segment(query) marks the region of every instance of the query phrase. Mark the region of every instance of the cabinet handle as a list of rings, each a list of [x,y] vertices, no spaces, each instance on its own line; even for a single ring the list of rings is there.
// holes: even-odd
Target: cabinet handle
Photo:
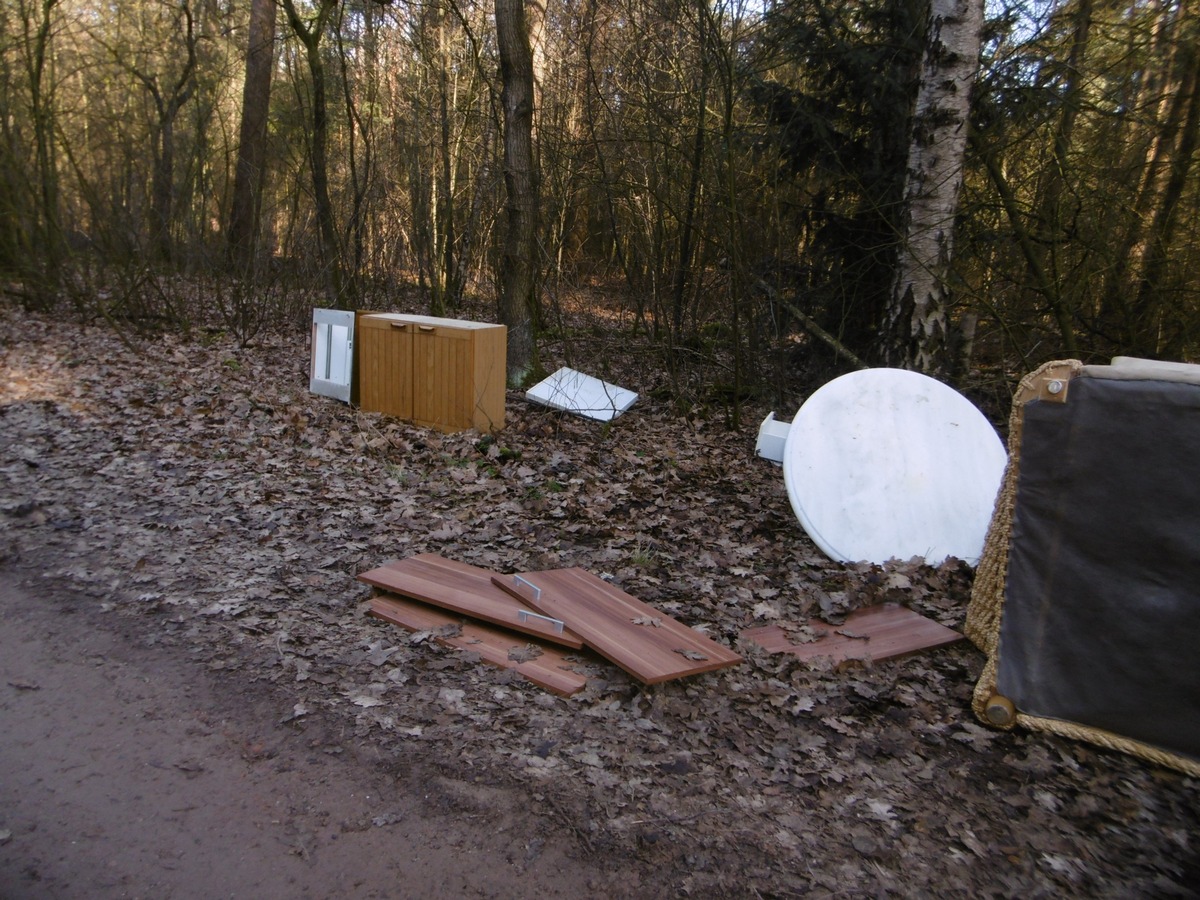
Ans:
[[[518,610],[518,621],[523,624],[528,623],[530,619],[541,621],[551,626],[556,634],[563,634],[565,624],[562,620],[549,616],[540,614],[525,610]]]
[[[419,331],[426,333],[432,333],[436,331],[436,327],[431,325],[419,325],[418,327]]]
[[[403,322],[398,322],[394,321],[390,323],[392,328],[406,330],[409,323]]]

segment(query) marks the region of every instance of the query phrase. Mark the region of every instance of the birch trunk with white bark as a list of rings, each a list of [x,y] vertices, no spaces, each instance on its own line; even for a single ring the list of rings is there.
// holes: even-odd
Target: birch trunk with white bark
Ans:
[[[889,363],[928,372],[942,371],[953,366],[949,313],[949,281],[955,221],[962,184],[970,99],[978,69],[983,9],[983,0],[931,0],[919,86],[913,113],[904,197],[905,206],[894,287],[886,321]]]

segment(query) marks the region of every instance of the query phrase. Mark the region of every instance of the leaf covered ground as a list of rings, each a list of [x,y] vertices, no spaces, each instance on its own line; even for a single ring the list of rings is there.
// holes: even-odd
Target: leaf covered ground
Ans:
[[[680,414],[635,367],[597,373],[644,394],[632,411],[606,426],[535,407],[509,392],[506,427],[496,435],[441,435],[309,394],[305,329],[273,336],[246,350],[216,331],[123,342],[111,331],[5,308],[0,320],[0,559],[89,596],[95,617],[133,622],[147,637],[255,692],[273,692],[284,727],[301,729],[317,718],[335,723],[397,770],[419,758],[451,780],[504,787],[529,813],[573,834],[580,854],[638,872],[648,895],[818,895],[1191,896],[1200,878],[1197,782],[1129,758],[1041,734],[990,731],[975,722],[968,702],[983,656],[967,643],[889,663],[843,671],[802,665],[737,644],[740,630],[893,600],[961,629],[972,575],[964,565],[843,566],[826,559],[807,539],[790,510],[780,469],[754,456],[754,427],[731,432],[719,417]],[[422,551],[501,571],[581,566],[746,655],[743,666],[648,688],[597,662],[587,691],[566,700],[365,615],[370,590],[354,579],[362,570]]]

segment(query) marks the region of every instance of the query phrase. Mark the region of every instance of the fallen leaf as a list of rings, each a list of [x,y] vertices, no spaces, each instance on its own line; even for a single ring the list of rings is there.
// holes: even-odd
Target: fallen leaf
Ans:
[[[782,613],[777,607],[764,601],[756,604],[752,607],[751,613],[755,619],[777,619],[781,617]]]
[[[534,645],[528,644],[522,647],[516,647],[510,648],[507,654],[507,658],[511,661],[522,663],[535,659],[543,655],[542,649]]]
[[[291,712],[284,715],[280,720],[281,724],[293,721],[308,714],[309,710],[303,702],[297,702],[294,706]]]

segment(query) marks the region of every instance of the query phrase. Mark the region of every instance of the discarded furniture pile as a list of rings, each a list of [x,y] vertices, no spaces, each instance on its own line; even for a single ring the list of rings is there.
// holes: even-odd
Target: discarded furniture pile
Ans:
[[[317,309],[313,309],[309,369],[311,392],[447,433],[466,430],[497,431],[504,427],[505,411],[507,330],[504,325],[411,314]],[[638,394],[564,366],[525,392],[530,402],[605,423],[623,414],[638,398]]]
[[[974,711],[984,722],[1002,728],[1021,726],[1085,740],[1200,777],[1200,587],[1200,366],[1120,358],[1104,367],[1071,360],[1047,364],[1024,378],[1013,401],[1007,454],[993,427],[971,401],[931,377],[896,369],[866,369],[836,378],[812,394],[788,424],[769,414],[760,427],[755,453],[782,466],[788,498],[802,527],[820,550],[841,563],[921,559],[934,566],[952,557],[978,567],[965,632],[988,657],[974,693]],[[382,592],[370,602],[373,615],[510,669],[563,697],[586,687],[585,654],[596,654],[648,685],[740,663],[740,655],[580,568],[500,575],[427,553],[372,569],[358,577]],[[503,330],[490,326],[392,314],[369,316],[314,311],[312,390],[347,401],[354,366],[361,363],[364,405],[444,429],[501,427],[503,415]],[[855,611],[840,626],[814,620],[744,629],[738,640],[809,661],[824,656],[836,665],[885,659],[954,642],[963,635],[895,604]],[[638,399],[632,392],[564,367],[528,391],[528,401],[607,423]],[[353,339],[356,324],[369,351],[356,363]],[[436,399],[435,412],[418,412],[416,396]]]

